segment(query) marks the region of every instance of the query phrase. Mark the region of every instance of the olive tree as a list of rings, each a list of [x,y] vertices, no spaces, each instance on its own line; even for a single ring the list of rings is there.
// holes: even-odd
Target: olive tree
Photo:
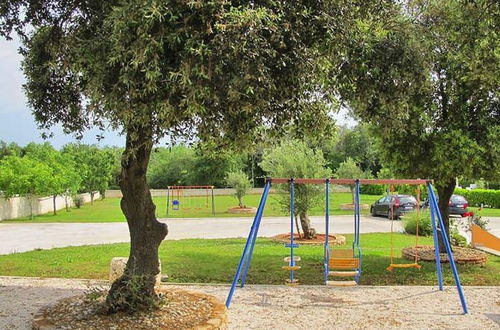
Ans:
[[[226,182],[228,186],[235,189],[235,197],[238,199],[239,207],[242,208],[244,207],[243,198],[248,192],[252,186],[250,181],[247,176],[244,172],[240,170],[240,171],[229,172],[227,175]]]
[[[324,159],[322,151],[309,148],[304,142],[296,140],[282,142],[279,146],[264,151],[263,159],[260,165],[269,176],[287,178],[329,178],[331,175],[331,170],[326,167],[326,160]],[[325,192],[323,185],[303,184],[297,184],[295,187],[295,198],[294,202],[295,214],[295,218],[299,217],[303,233],[305,238],[313,238],[317,231],[312,227],[307,213],[314,207],[323,205]],[[277,188],[283,193],[279,195],[282,206],[286,210],[290,210],[289,185],[277,185]]]
[[[498,37],[500,10],[499,1],[427,0],[404,2],[402,6],[396,5],[373,11],[344,29],[349,36],[341,46],[334,49],[331,59],[335,62],[335,88],[344,102],[350,106],[355,115],[374,126],[374,131],[380,140],[382,161],[402,176],[434,179],[439,198],[439,207],[446,228],[449,233],[448,202],[454,190],[457,177],[467,177],[499,178],[500,172],[500,114],[499,110],[500,60],[498,53],[500,42]]]
[[[315,45],[324,40],[325,28],[329,21],[324,14],[325,3],[313,1],[240,1],[218,0],[210,1],[110,0],[70,0],[66,1],[44,0],[5,0],[0,3],[0,33],[8,38],[14,30],[22,37],[23,70],[26,76],[25,90],[35,118],[41,129],[48,129],[59,124],[66,131],[80,135],[90,126],[111,127],[125,135],[126,143],[121,162],[120,188],[122,192],[121,208],[127,220],[131,238],[130,255],[123,276],[113,283],[107,297],[109,312],[132,311],[159,299],[154,290],[155,276],[158,272],[158,247],[169,231],[166,225],[155,218],[155,207],[145,179],[153,145],[166,135],[173,139],[192,138],[195,134],[202,140],[225,146],[247,143],[253,140],[256,127],[276,128],[294,120],[301,126],[301,118],[321,118],[327,110],[322,100],[330,95],[316,93],[319,85],[317,78],[321,62]],[[140,294],[134,294],[132,288],[139,288]],[[342,24],[332,19],[332,24]]]

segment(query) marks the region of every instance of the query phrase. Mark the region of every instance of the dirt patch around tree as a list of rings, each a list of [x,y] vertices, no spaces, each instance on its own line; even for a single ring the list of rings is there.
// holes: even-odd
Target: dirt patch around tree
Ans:
[[[150,313],[140,313],[134,314],[118,313],[109,315],[105,313],[105,291],[89,293],[82,295],[65,298],[50,306],[44,307],[34,316],[33,329],[45,330],[66,329],[87,329],[91,330],[104,329],[201,329],[205,330],[216,329],[226,329],[228,320],[225,306],[214,297],[206,294],[176,289],[161,289],[160,294],[165,301],[158,310]]]
[[[294,242],[299,244],[310,245],[319,245],[324,244],[326,234],[316,234],[315,238],[310,239],[306,239],[301,236],[300,238],[298,234],[294,234]],[[334,235],[329,235],[329,245],[342,245],[346,244],[346,240],[345,236],[336,234]],[[282,243],[290,243],[290,232],[285,234],[280,234],[272,237],[272,240]]]
[[[257,210],[255,207],[248,207],[244,206],[246,207],[233,207],[228,209],[228,212],[234,214],[255,214]]]
[[[480,265],[486,263],[487,259],[487,254],[481,251],[475,249],[469,248],[458,247],[454,246],[453,249],[453,256],[456,263],[463,264],[476,264]],[[403,248],[402,253],[403,257],[410,260],[414,260],[416,255],[419,260],[435,262],[434,246],[418,246],[416,247],[409,247]],[[450,262],[446,253],[440,253],[441,264],[442,263]]]

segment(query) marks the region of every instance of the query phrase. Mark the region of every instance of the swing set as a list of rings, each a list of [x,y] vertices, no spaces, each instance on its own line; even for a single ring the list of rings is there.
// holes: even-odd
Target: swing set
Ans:
[[[167,186],[166,214],[169,215],[170,208],[172,211],[187,210],[193,209],[197,210],[208,209],[210,204],[211,206],[212,215],[215,216],[214,186],[202,185],[181,186],[177,185],[178,186]],[[211,204],[209,201],[211,198]]]
[[[284,283],[293,287],[300,283],[294,274],[302,268],[296,263],[301,261],[300,257],[295,254],[295,249],[299,248],[299,244],[294,242],[294,216],[295,212],[294,199],[294,188],[296,184],[325,184],[325,233],[323,267],[323,279],[326,286],[354,286],[358,284],[362,273],[362,251],[360,241],[360,184],[383,184],[392,186],[405,184],[417,186],[417,228],[419,215],[420,185],[426,185],[430,202],[430,208],[437,276],[439,290],[443,291],[443,282],[438,240],[438,232],[442,237],[464,314],[469,312],[446,231],[433,189],[431,180],[415,179],[331,179],[267,178],[259,205],[249,233],[227,297],[225,305],[229,309],[236,287],[244,287],[252,258],[254,248],[263,213],[272,183],[289,185],[290,199],[290,242],[284,245],[289,249],[289,255],[282,260],[288,264],[281,268],[289,272],[289,276]],[[329,246],[330,198],[330,184],[355,185],[354,212],[354,238],[351,248],[347,249],[334,248]],[[417,256],[413,263],[394,264],[393,239],[393,226],[394,216],[391,220],[391,253],[390,264],[387,270],[391,271],[395,268],[420,268]],[[330,278],[342,278],[351,277],[353,280],[330,280]],[[418,228],[415,242],[418,244]]]

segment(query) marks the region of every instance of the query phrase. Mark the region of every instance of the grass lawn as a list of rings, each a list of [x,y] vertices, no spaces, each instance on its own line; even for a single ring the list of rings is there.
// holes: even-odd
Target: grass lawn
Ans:
[[[0,275],[101,279],[108,279],[109,262],[113,256],[128,256],[129,244],[117,244],[62,248],[43,250],[0,256]],[[162,273],[168,275],[171,282],[221,283],[227,283],[231,281],[245,243],[245,239],[221,239],[217,240],[187,239],[181,240],[164,241],[160,248],[160,257],[162,264]],[[435,264],[421,261],[422,269],[397,269],[392,272],[385,271],[389,261],[389,235],[384,233],[362,234],[360,240],[363,250],[363,273],[360,284],[369,285],[436,285]],[[247,283],[260,284],[283,284],[289,273],[280,269],[284,264],[283,259],[290,250],[268,239],[261,238],[257,242]],[[458,266],[462,284],[467,285],[500,285],[500,257],[490,256],[485,266]],[[303,259],[299,264],[303,268],[296,273],[302,284],[322,284],[322,246],[300,246],[296,253]],[[400,255],[401,248],[415,244],[413,235],[395,234],[395,255]],[[453,285],[453,280],[449,265],[445,264],[443,268],[444,281],[445,285]],[[422,237],[419,244],[432,244],[432,239]],[[395,262],[409,262],[398,258]],[[352,240],[352,235],[347,235],[348,242]]]
[[[34,220],[27,218],[23,218],[1,221],[4,222],[33,222],[38,223],[47,222],[121,222],[125,220],[120,208],[120,198],[105,198],[107,199],[95,201],[94,205],[86,204],[79,209],[73,208],[68,212],[61,209],[55,217],[52,213],[36,216]],[[205,208],[206,197],[194,197],[185,201],[186,209],[181,209],[176,211],[170,210],[168,217],[179,218],[189,218],[212,217],[211,208]],[[237,206],[237,200],[232,196],[215,196],[215,203],[216,217],[239,217],[244,216],[253,217],[253,214],[240,214],[236,215],[228,212],[228,208]],[[351,193],[333,193],[331,196],[332,214],[352,214],[353,211],[340,210],[340,205],[351,202]],[[268,198],[265,209],[264,216],[288,216],[287,212],[283,211],[278,202],[278,195],[272,193]],[[154,201],[157,207],[156,211],[158,217],[163,218],[167,217],[166,212],[166,197],[153,197]],[[258,207],[261,195],[249,195],[244,197],[244,202],[246,206]],[[379,198],[379,196],[365,195],[361,195],[361,203],[371,204]],[[322,207],[318,207],[312,210],[311,215],[322,215],[324,211]],[[367,214],[369,210],[363,210],[363,213]]]

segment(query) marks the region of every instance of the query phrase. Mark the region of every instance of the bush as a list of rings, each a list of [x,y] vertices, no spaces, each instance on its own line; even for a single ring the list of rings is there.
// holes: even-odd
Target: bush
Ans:
[[[383,195],[385,192],[385,186],[383,185],[378,185],[372,184],[374,185],[361,185],[360,188],[360,192],[361,194],[372,195]]]
[[[467,245],[467,241],[465,237],[459,234],[458,230],[455,229],[451,231],[451,235],[450,240],[452,245],[462,247],[466,247]]]
[[[84,202],[84,198],[80,195],[75,195],[73,198],[74,205],[79,209],[82,205],[83,207]]]
[[[475,206],[479,207],[482,205],[486,205],[493,208],[500,208],[500,190],[476,189],[470,190],[457,188],[454,192],[455,194],[464,196],[467,200],[470,206]]]
[[[430,211],[420,211],[420,217],[418,222],[419,230],[419,236],[428,236],[432,235],[432,227],[430,217]],[[406,214],[402,217],[403,227],[406,233],[409,234],[415,235],[416,233],[417,216],[417,212],[412,212]]]

